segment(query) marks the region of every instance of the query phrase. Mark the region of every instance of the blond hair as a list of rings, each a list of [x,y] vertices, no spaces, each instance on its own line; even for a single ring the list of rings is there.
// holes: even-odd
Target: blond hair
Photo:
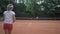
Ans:
[[[7,7],[12,7],[13,9],[13,4],[8,4]]]

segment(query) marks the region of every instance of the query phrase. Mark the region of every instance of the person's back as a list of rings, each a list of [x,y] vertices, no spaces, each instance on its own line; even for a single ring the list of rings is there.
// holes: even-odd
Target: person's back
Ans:
[[[16,14],[12,11],[4,11],[4,16],[5,18],[4,23],[11,24],[13,24],[13,16],[11,16]]]

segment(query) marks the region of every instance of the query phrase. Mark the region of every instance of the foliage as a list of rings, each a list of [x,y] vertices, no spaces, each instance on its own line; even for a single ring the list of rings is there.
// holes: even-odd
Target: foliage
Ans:
[[[40,18],[41,14],[45,14],[49,16],[49,17],[52,16],[50,17],[55,17],[55,16],[60,14],[60,8],[56,6],[60,4],[60,0],[45,0],[44,1],[44,2],[40,4],[37,4],[37,2],[43,1],[43,0],[26,0],[26,4],[24,1],[25,0],[19,0],[24,2],[22,3],[16,3],[13,1],[4,0],[0,0],[0,15],[4,14],[3,13],[4,10],[5,12],[7,4],[12,3],[14,6],[14,10],[12,10],[16,12],[16,16],[19,17],[34,17],[39,16]],[[42,5],[44,8],[44,10],[42,12],[41,7]]]

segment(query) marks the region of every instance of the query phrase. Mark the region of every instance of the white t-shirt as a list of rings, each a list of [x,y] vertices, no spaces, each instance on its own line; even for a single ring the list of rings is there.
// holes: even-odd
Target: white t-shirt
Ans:
[[[4,11],[3,15],[4,13],[4,24],[13,24],[13,16],[11,15],[15,15],[15,12],[11,11]]]

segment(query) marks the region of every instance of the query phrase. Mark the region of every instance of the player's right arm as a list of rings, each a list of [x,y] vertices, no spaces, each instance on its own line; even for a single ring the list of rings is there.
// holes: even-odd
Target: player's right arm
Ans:
[[[13,13],[12,17],[13,19],[13,23],[16,21],[15,12],[11,12]]]
[[[16,20],[16,18],[14,14],[13,17],[13,24]]]

